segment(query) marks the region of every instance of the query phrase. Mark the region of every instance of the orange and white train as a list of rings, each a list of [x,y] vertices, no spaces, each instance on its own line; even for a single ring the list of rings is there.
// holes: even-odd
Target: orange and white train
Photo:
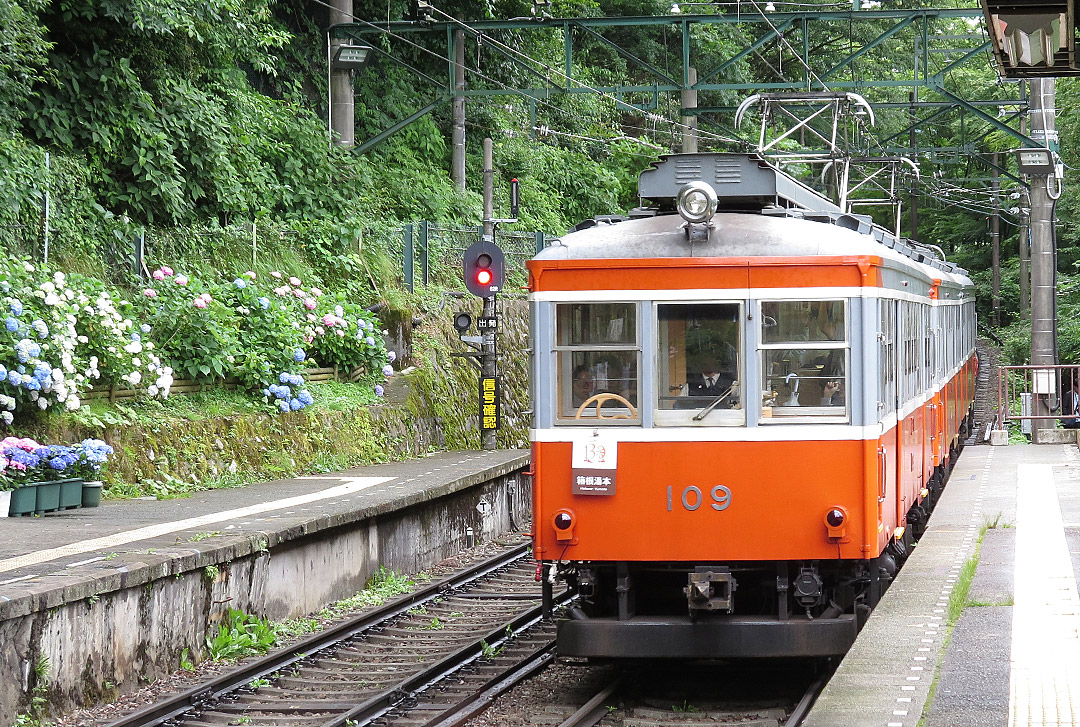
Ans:
[[[565,580],[577,597],[559,626],[558,649],[562,655],[604,658],[661,657],[693,658],[823,656],[843,654],[923,528],[971,423],[977,362],[972,281],[936,249],[894,236],[863,216],[845,214],[829,200],[751,154],[669,155],[642,174],[638,189],[644,205],[625,218],[601,218],[585,223],[528,262],[532,324],[534,544],[549,600],[553,584]]]

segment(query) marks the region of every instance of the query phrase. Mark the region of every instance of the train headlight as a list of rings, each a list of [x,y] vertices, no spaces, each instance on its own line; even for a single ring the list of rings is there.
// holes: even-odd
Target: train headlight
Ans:
[[[679,214],[689,223],[703,223],[709,221],[715,214],[717,207],[717,196],[715,190],[707,183],[700,181],[695,181],[684,186],[680,191],[677,198],[677,207]]]

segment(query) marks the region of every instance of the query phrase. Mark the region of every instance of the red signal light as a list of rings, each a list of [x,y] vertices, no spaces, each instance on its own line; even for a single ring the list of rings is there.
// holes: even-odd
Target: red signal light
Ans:
[[[488,285],[492,282],[493,276],[490,269],[479,269],[476,274],[476,280],[479,285]]]

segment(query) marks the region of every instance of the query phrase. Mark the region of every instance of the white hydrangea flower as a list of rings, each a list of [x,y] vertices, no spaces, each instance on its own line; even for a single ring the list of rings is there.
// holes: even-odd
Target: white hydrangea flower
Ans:
[[[143,346],[141,342],[137,341],[132,341],[123,348],[129,353],[134,354],[140,353],[143,349]]]
[[[44,410],[48,407],[49,403],[47,399],[43,397],[36,399],[37,406],[42,410]]]
[[[66,408],[71,411],[77,410],[81,406],[81,402],[77,395],[71,394],[73,395],[68,396],[65,402]]]

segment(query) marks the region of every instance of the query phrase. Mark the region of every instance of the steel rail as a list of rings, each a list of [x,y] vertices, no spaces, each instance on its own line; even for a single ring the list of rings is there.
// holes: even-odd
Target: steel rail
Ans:
[[[404,614],[412,608],[483,578],[521,558],[529,552],[530,544],[524,543],[461,572],[394,599],[382,607],[348,620],[290,646],[265,656],[166,699],[108,723],[105,727],[154,727],[200,707],[248,684],[253,680],[282,670],[322,650],[360,635],[379,623]]]
[[[784,723],[783,727],[799,727],[818,697],[825,687],[831,675],[831,671],[829,674],[821,676],[810,685],[787,719]]]
[[[558,727],[592,727],[600,722],[609,712],[606,702],[623,688],[624,678],[620,676],[593,697],[569,717],[561,723]]]

